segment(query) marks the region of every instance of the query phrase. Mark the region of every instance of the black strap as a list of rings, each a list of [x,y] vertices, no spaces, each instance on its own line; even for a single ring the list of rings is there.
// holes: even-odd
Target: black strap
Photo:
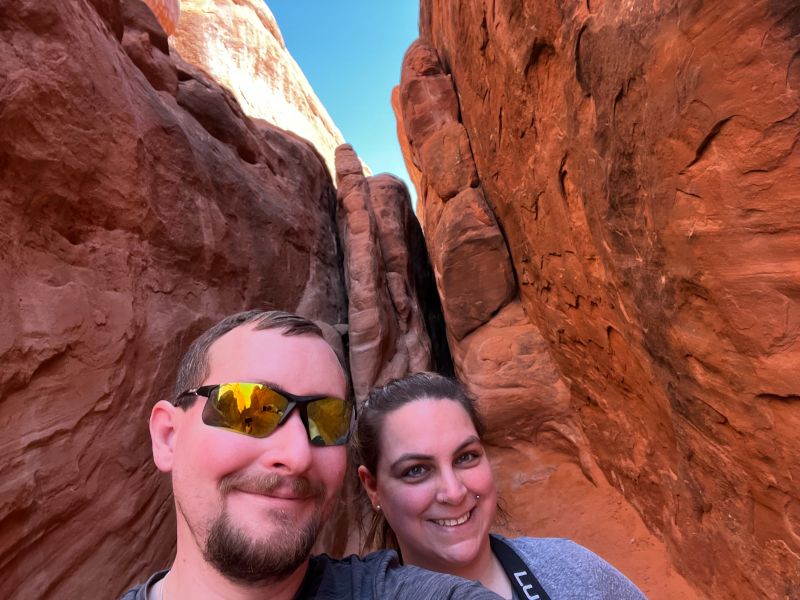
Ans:
[[[550,598],[532,572],[512,548],[500,539],[490,536],[491,549],[500,562],[517,595],[520,600],[550,600]]]

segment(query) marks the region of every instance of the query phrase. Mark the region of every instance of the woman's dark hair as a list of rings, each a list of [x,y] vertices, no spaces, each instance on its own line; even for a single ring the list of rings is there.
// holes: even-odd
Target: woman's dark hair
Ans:
[[[428,399],[444,399],[457,402],[467,413],[475,428],[479,438],[483,437],[485,429],[474,400],[456,380],[432,372],[421,372],[393,380],[371,391],[359,410],[356,429],[351,446],[356,466],[364,465],[375,478],[377,471],[383,427],[386,415],[411,402]],[[396,537],[381,511],[373,511],[366,494],[361,491],[361,497],[365,499],[362,517],[363,551],[379,548],[399,549]]]

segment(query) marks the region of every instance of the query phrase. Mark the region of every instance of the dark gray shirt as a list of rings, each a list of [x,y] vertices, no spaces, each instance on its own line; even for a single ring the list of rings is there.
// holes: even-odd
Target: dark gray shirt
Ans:
[[[339,560],[333,559],[326,555],[315,556],[310,559],[309,568],[295,600],[366,600],[377,599],[446,600],[450,599],[483,600],[499,600],[499,596],[476,583],[452,576],[435,573],[411,566],[400,566],[396,552],[391,551],[377,551],[361,559],[355,555]],[[166,575],[167,571],[160,571],[149,578],[147,582],[130,590],[123,596],[121,600],[147,600],[147,591],[150,586]]]

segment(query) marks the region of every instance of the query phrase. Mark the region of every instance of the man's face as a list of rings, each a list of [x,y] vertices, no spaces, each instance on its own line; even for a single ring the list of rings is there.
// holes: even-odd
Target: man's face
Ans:
[[[206,398],[200,397],[190,409],[181,414],[177,411],[172,470],[173,486],[178,511],[179,533],[190,539],[214,567],[232,580],[261,581],[283,578],[296,569],[307,557],[321,526],[329,516],[343,480],[346,464],[345,446],[321,447],[311,445],[298,411],[294,410],[284,424],[266,438],[256,438],[206,425],[200,420]],[[281,330],[254,330],[250,324],[236,328],[218,339],[210,348],[208,375],[202,385],[232,382],[264,382],[296,395],[323,394],[345,398],[346,386],[343,372],[333,351],[323,339],[309,335],[284,337]]]

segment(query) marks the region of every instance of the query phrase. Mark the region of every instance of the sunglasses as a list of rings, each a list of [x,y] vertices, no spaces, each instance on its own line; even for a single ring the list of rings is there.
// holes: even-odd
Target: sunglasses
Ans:
[[[346,444],[349,437],[353,414],[353,404],[344,399],[323,395],[299,396],[276,390],[263,383],[232,382],[205,386],[185,391],[177,397],[175,405],[179,406],[183,396],[200,396],[208,398],[202,413],[202,420],[207,425],[221,428],[259,438],[265,438],[272,434],[287,420],[294,408],[298,409],[312,446],[334,446]]]

